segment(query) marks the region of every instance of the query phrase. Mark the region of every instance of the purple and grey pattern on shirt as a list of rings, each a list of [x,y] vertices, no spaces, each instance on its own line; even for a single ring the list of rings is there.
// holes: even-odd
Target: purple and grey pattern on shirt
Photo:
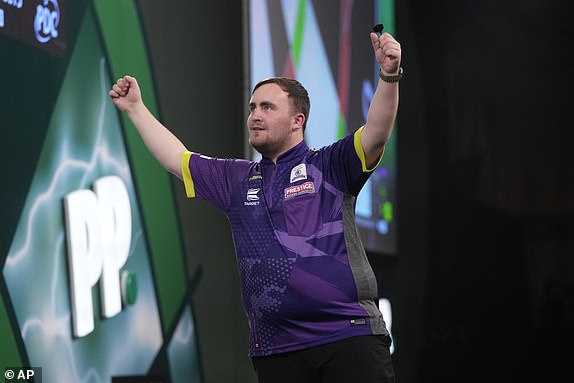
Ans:
[[[183,165],[185,185],[189,196],[205,199],[213,203],[227,215],[232,229],[241,282],[243,303],[250,327],[250,356],[268,355],[316,346],[352,336],[387,333],[382,316],[376,305],[377,295],[376,279],[366,257],[355,222],[354,209],[355,198],[370,174],[364,167],[355,141],[359,139],[359,131],[323,148],[311,151],[304,141],[279,157],[276,164],[264,157],[259,163],[245,160],[212,158],[193,153],[187,153]]]

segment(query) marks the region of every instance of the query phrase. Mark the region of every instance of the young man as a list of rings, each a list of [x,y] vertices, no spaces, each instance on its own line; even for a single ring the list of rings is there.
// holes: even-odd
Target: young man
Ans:
[[[241,280],[243,303],[250,327],[250,354],[260,383],[299,382],[394,382],[394,373],[389,350],[390,338],[381,313],[377,307],[377,285],[358,233],[354,212],[355,198],[382,157],[385,144],[390,137],[398,108],[398,81],[402,74],[400,45],[391,35],[371,33],[370,37],[376,59],[380,66],[380,78],[364,125],[353,134],[317,151],[309,149],[303,138],[310,107],[307,91],[298,81],[284,78],[269,78],[258,83],[252,92],[247,123],[250,144],[263,155],[261,161],[210,158],[190,151],[150,113],[143,103],[136,78],[128,76],[119,79],[109,93],[117,107],[129,116],[150,151],[166,169],[184,181],[187,197],[207,199],[227,214],[232,229]]]

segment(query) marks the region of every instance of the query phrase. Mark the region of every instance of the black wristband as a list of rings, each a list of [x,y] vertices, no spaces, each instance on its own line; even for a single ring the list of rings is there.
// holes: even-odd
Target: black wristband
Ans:
[[[394,75],[389,75],[391,76],[384,75],[381,69],[379,69],[379,76],[382,81],[389,83],[393,83],[397,82],[401,79],[403,75],[403,71],[402,67],[399,67],[399,71],[398,74]]]

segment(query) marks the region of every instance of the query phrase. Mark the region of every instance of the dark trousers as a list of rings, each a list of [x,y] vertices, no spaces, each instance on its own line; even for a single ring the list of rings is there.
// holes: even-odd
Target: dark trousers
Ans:
[[[394,372],[390,352],[391,337],[382,335],[352,337],[317,347],[265,357],[256,357],[252,359],[259,383],[389,383],[394,383]]]

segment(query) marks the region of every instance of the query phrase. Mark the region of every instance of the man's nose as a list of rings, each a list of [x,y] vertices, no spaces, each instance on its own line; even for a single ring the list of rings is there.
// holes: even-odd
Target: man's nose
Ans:
[[[252,111],[251,115],[251,119],[254,121],[261,121],[260,113],[259,113],[257,109],[256,109]]]

